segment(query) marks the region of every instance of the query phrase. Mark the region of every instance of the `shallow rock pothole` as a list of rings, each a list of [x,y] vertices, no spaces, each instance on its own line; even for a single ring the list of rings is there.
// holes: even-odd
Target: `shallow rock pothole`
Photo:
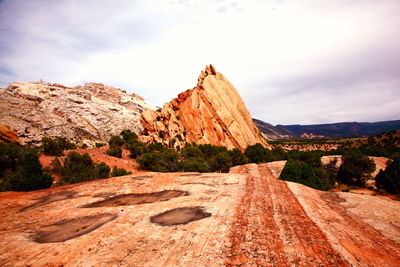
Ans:
[[[101,215],[88,216],[77,218],[60,221],[56,223],[46,226],[41,227],[33,236],[33,240],[38,243],[52,243],[63,242],[83,235],[91,232],[95,230],[105,224],[117,218],[117,215],[109,214],[99,214]]]
[[[28,206],[21,209],[19,212],[22,212],[31,209],[49,204],[54,202],[61,201],[68,199],[70,199],[80,197],[78,193],[74,191],[62,191],[58,192],[47,195],[37,198],[33,199],[38,201],[33,204]]]
[[[182,224],[186,224],[190,222],[199,220],[211,216],[211,213],[205,212],[203,207],[196,206],[194,207],[184,207],[173,209],[151,217],[150,222],[158,224],[162,226],[169,226]]]
[[[124,206],[135,205],[149,203],[164,201],[174,198],[182,196],[188,196],[189,192],[185,191],[175,190],[167,190],[163,191],[157,192],[138,194],[127,194],[119,195],[112,197],[96,202],[92,203],[82,206],[82,208],[107,207]]]

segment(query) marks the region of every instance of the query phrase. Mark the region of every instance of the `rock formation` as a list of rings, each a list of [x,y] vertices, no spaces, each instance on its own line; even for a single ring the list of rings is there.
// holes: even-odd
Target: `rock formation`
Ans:
[[[253,122],[249,112],[237,91],[227,79],[221,74],[216,72],[214,67],[210,65],[199,75],[197,86],[180,94],[170,102],[165,104],[163,108],[157,111],[147,110],[142,113],[142,123],[144,127],[144,133],[143,140],[149,142],[161,142],[175,148],[184,146],[185,143],[209,144],[221,146],[225,146],[230,149],[235,148],[243,150],[248,146],[258,143],[268,146],[266,140],[262,137],[260,132]]]
[[[400,202],[384,196],[379,197],[342,192],[331,192],[314,190],[303,185],[277,179],[286,162],[279,161],[256,165],[251,164],[234,167],[229,173],[186,174],[174,173],[136,172],[130,175],[28,192],[5,192],[0,195],[0,266],[204,266],[367,266],[388,267],[399,266],[400,252]]]
[[[63,136],[80,145],[84,143],[90,146],[99,141],[106,141],[114,134],[118,134],[126,128],[138,133],[143,129],[140,123],[140,114],[143,110],[153,108],[145,102],[143,98],[134,94],[128,94],[123,90],[97,83],[87,83],[82,86],[68,87],[58,84],[53,84],[41,82],[13,82],[6,88],[0,88],[0,122],[8,125],[17,132],[19,138],[28,143],[38,144],[43,136],[55,137]]]
[[[0,123],[0,143],[13,143],[22,144],[22,143],[17,136],[16,132],[12,131],[8,126]]]

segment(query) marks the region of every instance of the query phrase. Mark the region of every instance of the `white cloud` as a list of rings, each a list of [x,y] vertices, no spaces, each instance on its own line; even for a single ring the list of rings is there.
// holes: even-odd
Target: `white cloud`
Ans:
[[[254,117],[273,123],[294,123],[333,122],[337,120],[376,120],[396,118],[400,115],[396,106],[400,95],[398,74],[400,66],[394,59],[399,56],[400,34],[399,20],[400,3],[396,0],[352,2],[343,0],[326,2],[316,0],[288,1],[192,1],[188,0],[146,1],[36,1],[6,0],[0,3],[0,43],[1,53],[0,81],[4,84],[16,80],[36,80],[40,79],[72,85],[88,81],[101,82],[120,87],[144,96],[151,103],[160,105],[184,90],[194,86],[200,71],[207,64],[211,63],[235,85],[243,97]],[[364,91],[363,99],[373,98],[382,104],[380,109],[375,109],[366,101],[356,101],[355,97],[360,90]],[[386,92],[397,97],[384,98]],[[342,93],[340,98],[335,94],[338,90]],[[339,100],[342,105],[334,105]]]

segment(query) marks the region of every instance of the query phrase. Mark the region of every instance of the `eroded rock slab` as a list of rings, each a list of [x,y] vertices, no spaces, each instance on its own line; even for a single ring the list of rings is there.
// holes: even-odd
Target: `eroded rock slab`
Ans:
[[[225,174],[215,173],[188,175],[184,173],[150,173],[139,172],[125,176],[88,182],[33,192],[8,192],[0,194],[0,266],[9,266],[197,266],[397,266],[400,260],[399,201],[349,193],[322,192],[294,183],[288,183],[277,179],[286,162],[282,161],[258,165],[250,164],[232,168],[230,173]],[[20,211],[24,206],[36,206]],[[90,208],[82,208],[86,205],[94,205]]]

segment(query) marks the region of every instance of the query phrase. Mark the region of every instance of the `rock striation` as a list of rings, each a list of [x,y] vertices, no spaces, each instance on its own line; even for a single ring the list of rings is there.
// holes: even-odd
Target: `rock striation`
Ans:
[[[209,144],[221,146],[225,146],[230,149],[237,148],[243,151],[247,146],[259,143],[267,147],[268,145],[258,129],[253,122],[249,112],[239,94],[230,82],[220,73],[216,72],[214,67],[210,65],[199,75],[197,86],[180,94],[170,102],[165,104],[163,108],[156,111],[152,110],[145,110],[142,114],[141,120],[144,128],[142,139],[147,142],[161,142],[168,146],[176,148],[183,147],[186,143]]]
[[[69,87],[58,84],[52,84],[41,82],[13,82],[6,88],[0,88],[0,122],[8,125],[17,132],[19,138],[26,143],[38,144],[43,136],[55,137],[63,136],[73,141],[79,145],[85,144],[91,146],[96,142],[105,142],[114,134],[119,134],[122,130],[129,129],[137,133],[141,132],[140,113],[144,110],[154,108],[145,102],[143,98],[135,94],[128,94],[124,90],[97,83],[87,83],[82,86]]]
[[[22,143],[17,136],[16,132],[15,132],[8,127],[10,126],[5,125],[0,123],[0,143],[13,143],[22,144]]]

